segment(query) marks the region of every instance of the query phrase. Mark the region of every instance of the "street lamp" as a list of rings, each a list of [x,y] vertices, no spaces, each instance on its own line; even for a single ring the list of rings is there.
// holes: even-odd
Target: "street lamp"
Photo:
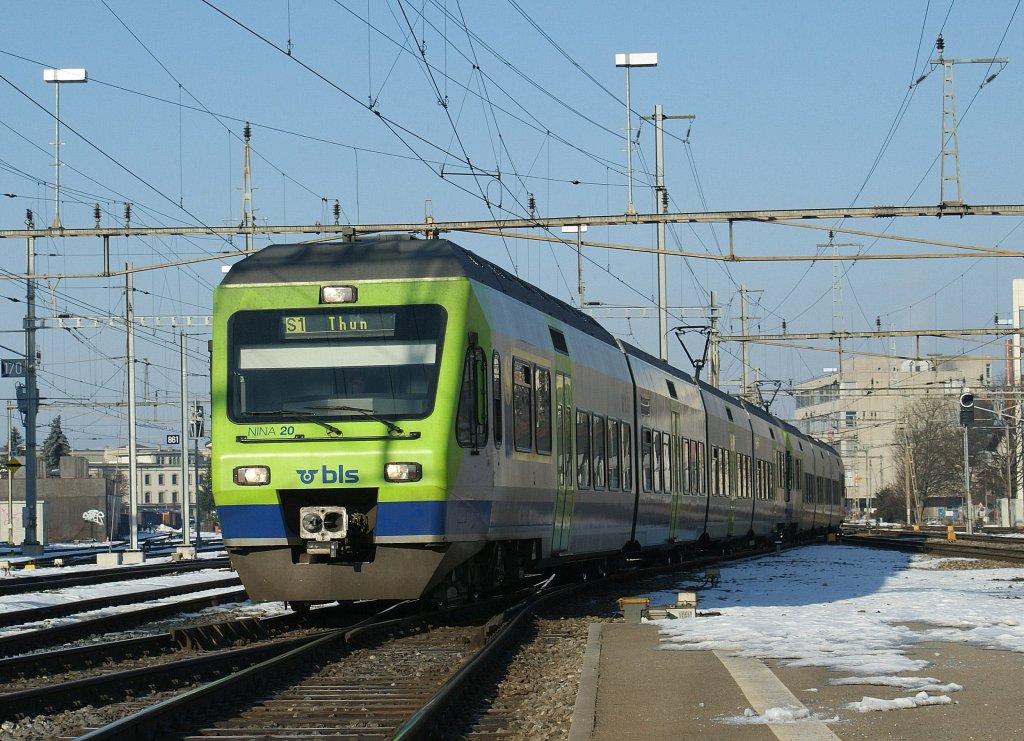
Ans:
[[[632,142],[631,131],[631,114],[629,72],[631,67],[657,67],[657,53],[650,52],[648,53],[623,53],[615,55],[615,63],[617,67],[624,67],[626,72],[626,100],[627,122],[626,134],[627,152],[627,203],[626,214],[631,215],[636,213],[633,202],[632,193],[632,178],[631,155]]]
[[[55,126],[55,176],[54,189],[55,195],[54,220],[51,228],[62,229],[59,213],[60,203],[59,197],[60,183],[60,162],[59,158],[60,138],[59,89],[62,83],[84,83],[88,82],[87,71],[83,68],[64,68],[62,69],[43,69],[43,78],[45,82],[54,83],[55,89],[55,112],[54,116]]]

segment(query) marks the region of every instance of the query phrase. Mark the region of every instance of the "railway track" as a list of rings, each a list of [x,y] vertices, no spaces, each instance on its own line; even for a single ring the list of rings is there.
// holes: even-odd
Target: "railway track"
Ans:
[[[73,641],[82,640],[92,636],[144,626],[173,615],[201,610],[211,607],[249,600],[242,587],[233,588],[229,585],[228,591],[202,595],[197,597],[133,609],[115,614],[74,620],[60,625],[52,625],[33,630],[21,631],[0,637],[0,657],[12,657],[26,652],[60,645]],[[209,591],[219,587],[200,585],[193,585],[190,592]],[[11,612],[30,613],[33,621],[41,620],[33,609]],[[62,610],[64,615],[76,614]],[[137,596],[132,601],[141,601]]]
[[[314,735],[324,738],[411,738],[442,712],[457,692],[512,633],[510,628],[537,600],[531,598],[510,609],[506,598],[499,613],[483,618],[482,608],[496,609],[494,603],[388,620],[390,613],[352,628],[332,631],[264,661],[165,700],[99,728],[82,730],[80,739],[120,739],[170,736],[169,730],[181,717],[198,718],[200,713],[208,719],[201,727],[190,729],[187,738],[198,739],[229,736],[236,739],[276,736]],[[238,697],[259,697],[255,701],[239,705]]]
[[[38,575],[22,575],[0,579],[0,596],[31,593],[45,590],[62,589],[120,581],[148,578],[209,569],[225,569],[230,567],[228,557],[154,564],[143,564],[65,573]]]
[[[325,608],[302,614],[293,613],[176,628],[156,635],[118,640],[104,640],[98,643],[0,659],[0,718],[18,720],[39,714],[49,714],[87,706],[126,701],[142,693],[188,687],[284,652],[323,633],[340,619],[338,608]],[[351,622],[367,615],[370,609],[367,604],[347,610],[345,619]]]
[[[848,544],[901,550],[939,555],[993,560],[1016,564],[1024,564],[1024,539],[1001,538],[990,535],[967,536],[957,532],[955,541],[950,541],[944,532],[940,533],[904,531],[899,533],[876,531],[868,532],[861,531],[843,535],[843,542]]]
[[[553,650],[573,652],[581,661],[587,624],[594,619],[587,610],[571,628],[562,615],[577,596],[604,590],[600,609],[608,620],[617,612],[615,598],[636,587],[623,582],[656,578],[660,573],[670,584],[679,584],[680,569],[697,569],[716,560],[705,556],[682,565],[660,566],[556,588],[549,586],[513,604],[508,598],[400,620],[374,620],[356,628],[333,632],[262,662],[171,697],[160,697],[105,726],[78,729],[81,739],[185,738],[193,740],[220,738],[438,738],[449,728],[460,728],[457,737],[507,737],[523,724],[523,708],[541,677],[531,673],[519,681],[510,706],[488,700],[526,644],[543,655]],[[773,548],[724,556],[733,559],[771,552]],[[567,701],[570,708],[577,688],[570,677]],[[537,618],[537,611],[548,604],[554,617]]]

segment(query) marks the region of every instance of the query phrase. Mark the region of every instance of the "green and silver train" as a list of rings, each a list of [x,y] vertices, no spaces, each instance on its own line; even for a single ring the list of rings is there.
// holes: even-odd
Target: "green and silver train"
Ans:
[[[448,240],[405,238],[270,246],[237,263],[215,291],[212,380],[213,488],[225,545],[251,598],[305,605],[313,602],[430,597],[452,602],[533,570],[577,563],[602,568],[628,556],[695,549],[734,540],[758,539],[838,528],[843,510],[843,468],[837,452],[754,406],[732,397],[614,337],[592,318]]]

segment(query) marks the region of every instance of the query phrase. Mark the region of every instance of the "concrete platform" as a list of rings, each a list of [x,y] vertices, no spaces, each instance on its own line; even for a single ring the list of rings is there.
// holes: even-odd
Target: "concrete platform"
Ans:
[[[724,652],[660,650],[657,627],[652,624],[592,624],[569,741],[620,741],[624,739],[711,739],[729,741],[859,739],[953,740],[1024,739],[1024,715],[1020,711],[1020,679],[1024,674],[1024,654],[945,643],[919,645],[911,655],[934,663],[934,674],[964,687],[962,692],[949,693],[954,704],[884,712],[858,712],[845,706],[866,696],[887,699],[914,694],[897,688],[868,685],[828,685],[832,673],[820,668],[789,668],[778,662],[734,657]],[[768,707],[806,706],[812,718],[790,722],[753,722],[743,714],[750,709],[761,715]]]

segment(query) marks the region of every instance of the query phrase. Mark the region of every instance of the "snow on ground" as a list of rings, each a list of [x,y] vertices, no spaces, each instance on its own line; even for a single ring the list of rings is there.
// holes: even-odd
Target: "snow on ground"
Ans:
[[[0,596],[0,613],[67,603],[188,584],[197,584],[225,579],[234,574],[228,568],[203,570],[170,575],[131,579],[58,589],[46,589],[36,592]],[[124,613],[160,604],[168,604],[204,596],[233,591],[239,587],[224,587],[170,597],[146,603],[124,605],[86,612],[67,617],[0,629],[0,637],[86,619]],[[198,613],[207,616],[230,611],[232,618],[244,615],[256,617],[272,615],[287,611],[283,602],[267,603],[231,603],[207,608]],[[48,567],[29,570],[18,570],[3,578],[31,579],[36,575],[43,575],[94,570],[98,568],[95,564],[61,567]],[[201,559],[223,557],[224,551],[199,553],[196,557]],[[169,556],[147,557],[146,563],[159,563],[171,560]],[[62,550],[65,546],[54,544],[46,546],[48,556],[55,550]],[[204,541],[209,542],[220,535],[204,534]],[[80,545],[66,546],[69,549],[81,549]],[[126,564],[120,567],[127,570],[134,567]],[[100,550],[107,551],[105,545]]]
[[[813,666],[848,675],[829,680],[829,684],[864,684],[895,687],[913,694],[891,700],[868,697],[848,707],[862,712],[899,709],[952,702],[948,695],[963,687],[921,674],[930,663],[907,655],[918,644],[937,640],[1024,653],[1024,572],[1017,568],[954,570],[935,569],[944,559],[836,545],[822,545],[789,550],[772,556],[722,566],[719,587],[700,590],[700,613],[717,612],[721,615],[692,619],[655,621],[662,635],[660,648],[670,650],[720,650],[741,656],[780,661],[789,666]],[[675,603],[675,592],[650,593],[651,606]]]

